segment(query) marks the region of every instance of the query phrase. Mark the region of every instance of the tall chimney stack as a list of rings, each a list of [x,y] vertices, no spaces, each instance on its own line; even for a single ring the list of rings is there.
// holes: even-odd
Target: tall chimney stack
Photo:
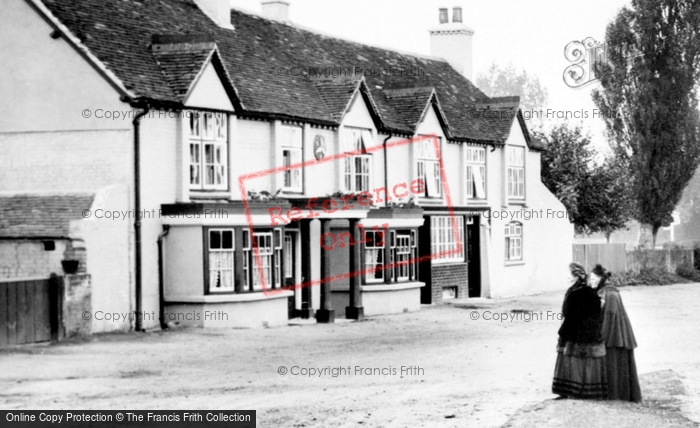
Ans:
[[[262,13],[264,17],[270,19],[283,22],[289,22],[289,10],[290,2],[286,0],[262,0]]]
[[[230,29],[235,29],[231,23],[231,9],[229,0],[194,0],[199,8],[220,27]]]
[[[442,58],[448,62],[455,70],[464,75],[467,79],[472,80],[472,37],[475,31],[463,23],[462,8],[458,6],[454,6],[452,12],[452,22],[448,22],[449,12],[448,8],[439,8],[439,24],[429,29],[431,40],[431,55]]]

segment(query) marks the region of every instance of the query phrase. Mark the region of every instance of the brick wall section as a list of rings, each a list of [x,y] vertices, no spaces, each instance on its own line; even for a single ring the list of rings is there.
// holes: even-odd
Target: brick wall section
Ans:
[[[442,303],[442,297],[443,287],[457,287],[457,298],[468,298],[468,280],[467,263],[462,264],[436,265],[432,265],[432,282],[431,286],[432,300],[434,304],[438,304]]]
[[[91,279],[90,274],[84,274],[67,275],[63,276],[64,286],[63,317],[63,324],[65,337],[84,336],[90,335],[92,330],[92,321],[83,317],[83,312],[92,312],[91,297]]]
[[[77,260],[80,262],[78,267],[77,274],[83,274],[87,273],[87,253],[84,247],[78,246],[75,245],[74,241],[68,241],[64,253],[64,260]]]

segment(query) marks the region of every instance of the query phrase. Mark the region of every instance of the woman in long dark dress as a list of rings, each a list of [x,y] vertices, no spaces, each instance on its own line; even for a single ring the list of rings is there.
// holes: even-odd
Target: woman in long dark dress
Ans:
[[[552,388],[552,392],[563,397],[589,399],[607,399],[607,385],[605,365],[605,349],[601,336],[601,301],[596,291],[589,286],[585,269],[579,263],[571,263],[569,267],[571,272],[573,285],[566,292],[562,309],[563,321],[559,331],[559,339],[557,347],[557,358]]]
[[[591,286],[595,287],[602,300],[603,308],[602,336],[606,349],[606,365],[608,385],[608,399],[638,402],[642,400],[641,390],[639,384],[634,356],[634,350],[637,345],[632,328],[621,299],[618,289],[607,282],[611,275],[599,263],[592,271],[590,277]]]

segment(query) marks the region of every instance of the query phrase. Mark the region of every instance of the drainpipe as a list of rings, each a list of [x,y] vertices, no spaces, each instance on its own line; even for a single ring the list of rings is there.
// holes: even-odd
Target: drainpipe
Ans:
[[[162,330],[167,330],[168,326],[164,318],[164,266],[163,259],[163,238],[168,235],[170,225],[163,225],[163,231],[159,234],[157,242],[158,246],[158,259],[159,281],[159,314],[160,326]]]
[[[135,236],[135,304],[136,308],[135,325],[135,331],[143,331],[142,322],[143,311],[142,308],[142,257],[141,234],[141,217],[139,214],[141,209],[140,196],[140,119],[149,112],[150,107],[147,103],[141,112],[135,116],[132,122],[134,127],[134,198],[135,220],[134,224]]]
[[[384,138],[383,144],[384,162],[384,178],[386,193],[387,197],[385,201],[385,206],[389,207],[388,201],[388,197],[389,193],[388,188],[388,167],[387,146],[387,142],[391,137],[392,139],[392,135],[390,132],[385,140]]]

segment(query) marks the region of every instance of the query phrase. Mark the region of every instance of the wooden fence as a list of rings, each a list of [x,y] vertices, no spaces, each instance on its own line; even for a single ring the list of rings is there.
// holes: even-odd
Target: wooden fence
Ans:
[[[62,290],[62,278],[54,276],[50,278],[0,280],[0,347],[9,345],[30,343],[55,340],[59,338],[62,310],[61,300]]]
[[[573,260],[584,265],[589,272],[597,263],[602,265],[611,272],[622,272],[631,271],[638,272],[645,269],[663,269],[669,272],[675,272],[677,267],[684,264],[693,265],[694,261],[693,250],[676,249],[654,250],[635,250],[627,251],[623,242],[614,244],[573,244]]]

